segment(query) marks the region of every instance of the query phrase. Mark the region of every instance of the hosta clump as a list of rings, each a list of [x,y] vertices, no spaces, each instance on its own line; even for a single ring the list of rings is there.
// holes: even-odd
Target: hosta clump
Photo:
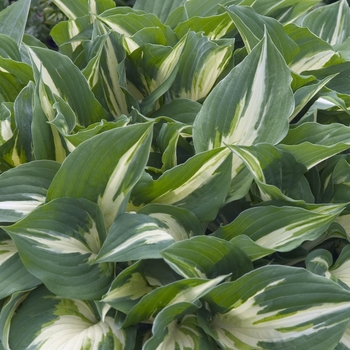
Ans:
[[[132,8],[109,0],[52,1],[68,17],[50,31],[59,51],[51,51],[31,35],[24,35],[31,1],[19,0],[0,13],[0,349],[243,349],[313,349],[330,350],[350,349],[350,262],[349,157],[350,113],[349,48],[350,8],[345,0],[326,5],[319,1],[221,0],[137,0]]]

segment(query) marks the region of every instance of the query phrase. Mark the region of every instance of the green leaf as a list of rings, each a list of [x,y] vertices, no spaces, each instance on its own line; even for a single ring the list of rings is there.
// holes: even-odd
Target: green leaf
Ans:
[[[227,8],[228,13],[232,19],[244,42],[248,53],[263,39],[267,32],[270,36],[272,41],[276,47],[281,53],[287,63],[290,62],[298,51],[298,46],[286,33],[282,25],[276,20],[272,18],[259,15],[252,8],[232,5]]]
[[[11,37],[16,41],[19,46],[22,40],[25,29],[26,24],[31,2],[30,0],[20,0],[11,4],[11,5],[0,12],[0,33],[5,34]]]
[[[106,316],[104,320],[100,320],[92,302],[68,299],[56,296],[47,291],[46,288],[42,287],[30,293],[20,309],[13,318],[11,325],[10,338],[10,345],[12,350],[33,349],[54,349],[63,348],[70,349],[74,348],[79,349],[89,349],[94,350],[101,349],[130,350],[134,348],[134,339],[135,335],[133,329],[120,330],[116,326],[114,320],[111,316]]]
[[[301,73],[305,71],[318,69],[323,67],[332,59],[338,56],[331,45],[314,34],[307,28],[300,27],[294,24],[289,24],[285,29],[290,38],[294,40],[299,45],[299,51],[289,63],[289,67],[296,73]]]
[[[88,3],[91,1],[87,0],[76,0],[72,2],[73,1],[65,0],[53,0],[53,2],[68,18],[72,19],[76,19],[77,17],[81,17],[88,14],[89,12],[89,8]]]
[[[25,300],[28,295],[28,291],[19,291],[12,294],[10,298],[8,298],[2,307],[0,313],[0,346],[2,345],[4,350],[10,350],[9,339],[10,328],[12,319],[19,305]]]
[[[303,20],[302,25],[310,29],[315,34],[330,44],[333,45],[341,43],[350,36],[350,9],[346,0],[340,0],[333,4],[326,6],[322,6],[309,13]]]
[[[296,0],[257,0],[253,2],[252,6],[256,12],[260,13],[259,14],[275,18],[282,23],[289,23],[294,22],[297,18],[302,17],[302,15],[310,10],[317,4],[321,2],[321,0],[306,0],[302,1]]]
[[[18,291],[22,291],[31,288],[35,287],[42,282],[27,271],[19,257],[17,249],[13,241],[4,235],[5,236],[0,238],[0,298],[2,299],[7,297]]]
[[[233,41],[228,41],[220,44],[212,41],[201,33],[197,33],[190,31],[187,36],[187,39],[181,55],[179,69],[174,82],[169,92],[172,98],[185,98],[196,101],[206,97],[214,85],[219,76],[227,65],[231,57],[233,49]]]
[[[24,217],[37,207],[45,202],[47,191],[51,183],[59,168],[60,164],[52,161],[33,161],[9,170],[0,175],[0,222],[14,222]]]
[[[48,192],[47,201],[62,197],[85,198],[98,204],[104,216],[107,229],[111,225],[118,213],[124,212],[131,191],[141,176],[148,158],[152,132],[152,123],[146,123],[116,128],[95,136],[79,145],[67,158],[57,174]]]
[[[120,273],[118,275],[111,285],[109,291],[103,296],[102,301],[107,303],[117,310],[126,314],[140,301],[142,297],[154,290],[156,288],[177,281],[180,277],[162,260],[152,259],[154,260],[140,260],[125,269]]]
[[[215,236],[226,240],[230,240],[240,235],[246,235],[258,245],[268,249],[272,249],[278,251],[289,251],[300,246],[302,242],[316,239],[324,233],[330,225],[345,208],[345,204],[333,205],[320,205],[310,210],[302,208],[286,206],[282,207],[268,206],[250,208],[242,212],[234,221],[227,225],[220,227],[214,234]]]
[[[133,307],[126,317],[123,327],[127,327],[133,325],[138,324],[139,322],[152,320],[163,309],[168,306],[184,302],[192,303],[196,301],[215,287],[219,283],[228,276],[221,276],[211,280],[194,278],[178,281],[156,289],[143,297],[140,302]]]
[[[230,274],[230,279],[234,280],[246,273],[250,271],[253,267],[247,256],[236,246],[229,242],[213,237],[203,236],[195,237],[188,240],[177,242],[162,251],[161,254],[165,260],[174,270],[185,278],[214,278],[222,275],[226,275]]]
[[[0,56],[4,58],[9,58],[16,61],[21,61],[21,57],[17,42],[12,38],[9,36],[4,34],[0,34]]]
[[[218,343],[226,349],[307,349],[319,349],[320,343],[324,349],[332,349],[336,346],[343,334],[349,322],[350,293],[333,282],[304,270],[304,269],[280,266],[266,266],[248,273],[236,281],[225,283],[215,288],[203,297],[215,313],[209,325]]]
[[[97,39],[100,43],[96,54],[85,68],[83,72],[89,83],[90,87],[98,97],[100,94],[100,102],[107,106],[111,114],[116,118],[122,114],[128,114],[130,107],[127,102],[127,99],[125,95],[126,82],[125,71],[125,59],[126,55],[122,45],[118,41],[117,37],[112,33],[108,33]]]
[[[136,10],[141,10],[146,12],[155,14],[162,22],[165,22],[171,12],[187,1],[185,0],[136,0],[134,6],[132,7]]]
[[[183,302],[173,305],[171,305],[163,309],[155,318],[152,330],[154,335],[145,343],[144,348],[146,350],[160,349],[161,348],[174,349],[178,348],[182,349],[205,350],[210,350],[215,348],[215,342],[209,340],[208,337],[198,325],[197,317],[191,313],[198,309],[199,305],[192,303]]]
[[[157,219],[141,214],[137,214],[123,213],[116,218],[109,231],[108,236],[96,258],[96,262],[117,262],[144,259],[161,258],[160,251],[173,243],[175,239],[175,235],[168,226]]]
[[[221,148],[201,153],[191,158],[186,162],[167,171],[160,177],[156,180],[145,178],[136,185],[132,195],[132,202],[134,206],[139,207],[149,203],[169,204],[190,210],[197,216],[200,221],[209,221],[215,218],[218,209],[222,206],[227,193],[230,182],[231,172],[231,157],[227,148]],[[198,203],[198,198],[202,199]]]
[[[215,16],[205,17],[192,17],[178,24],[174,30],[178,37],[181,38],[186,35],[188,31],[192,31],[198,33],[204,32],[202,33],[211,40],[215,40],[219,39],[229,32],[233,27],[233,23],[231,18],[227,13],[223,13]]]
[[[28,48],[29,53],[33,62],[33,66],[35,73],[35,79],[37,84],[41,78],[45,84],[50,88],[52,92],[67,101],[67,102],[76,114],[80,125],[87,126],[90,124],[107,118],[107,113],[96,99],[90,89],[86,80],[80,71],[69,58],[59,53],[52,50],[35,47]],[[66,77],[64,80],[60,77]]]
[[[303,175],[306,171],[305,166],[297,161],[292,155],[266,143],[246,147],[242,146],[228,146],[232,151],[241,158],[250,171],[259,187],[260,191],[260,196],[263,200],[276,199],[290,201],[291,199],[313,201],[313,196],[310,189],[303,179]],[[298,186],[301,186],[302,191],[298,192]],[[305,185],[303,186],[303,181]]]
[[[349,148],[350,148],[348,136],[350,128],[340,124],[334,123],[327,125],[311,122],[307,122],[289,130],[288,134],[278,147],[283,150],[293,155],[298,162],[304,164],[309,169],[328,158]]]
[[[283,58],[270,39],[269,35],[266,35],[241,64],[237,66],[223,79],[217,85],[207,97],[194,123],[193,140],[196,151],[200,152],[227,144],[249,145],[260,142],[267,141],[272,144],[277,143],[284,137],[288,129],[288,119],[294,107],[293,95],[289,85],[291,81],[290,71],[287,67]]]
[[[112,265],[107,263],[96,265],[90,263],[98,253],[106,236],[106,231],[104,226],[103,217],[97,205],[84,199],[64,198],[58,198],[36,209],[20,221],[13,225],[4,227],[15,243],[22,261],[28,270],[42,281],[47,287],[58,295],[65,297],[86,300],[98,299],[107,291],[113,277],[114,270]]]

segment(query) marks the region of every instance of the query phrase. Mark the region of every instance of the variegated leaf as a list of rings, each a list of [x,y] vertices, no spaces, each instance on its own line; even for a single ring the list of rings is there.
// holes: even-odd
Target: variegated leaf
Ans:
[[[183,350],[187,349],[198,350],[210,350],[215,348],[215,344],[213,340],[208,337],[200,327],[196,315],[191,314],[198,309],[200,305],[199,303],[193,303],[184,302],[173,305],[171,305],[163,309],[155,318],[152,330],[154,335],[145,343],[144,348],[146,350],[161,349],[167,349],[172,350],[179,349]]]
[[[160,177],[156,181],[146,177],[136,185],[132,195],[132,202],[134,206],[139,207],[150,203],[169,204],[190,210],[197,216],[200,221],[208,221],[214,219],[219,208],[222,206],[227,193],[230,182],[231,172],[231,158],[228,148],[217,148],[217,149],[201,153],[191,158],[186,162],[167,171]],[[201,198],[201,203],[198,202],[198,198]]]
[[[227,241],[219,239],[215,237],[203,236],[199,236],[188,240],[175,243],[169,247],[164,249],[161,254],[165,260],[174,270],[185,278],[214,278],[220,275],[226,275],[230,274],[230,280],[234,280],[246,273],[250,271],[253,267],[249,259],[240,248]]]
[[[7,299],[4,303],[1,308],[0,315],[0,350],[3,345],[2,350],[11,350],[9,343],[9,337],[10,329],[12,318],[16,312],[16,310],[20,305],[26,298],[30,292],[27,290],[23,290],[21,291],[12,293],[11,297]]]
[[[12,350],[33,349],[51,350],[56,349],[75,349],[80,350],[87,349],[96,350],[101,348],[111,350],[131,350],[134,348],[135,336],[133,329],[118,329],[112,317],[106,315],[104,321],[100,320],[92,302],[70,299],[65,299],[50,293],[46,288],[42,287],[30,293],[20,309],[12,319],[10,331],[10,345]],[[19,328],[23,331],[18,332]]]
[[[323,277],[317,276],[303,269],[275,265],[262,267],[247,274],[236,281],[225,283],[215,288],[204,297],[214,313],[213,317],[209,324],[217,342],[226,349],[254,349],[258,350],[269,349],[319,349],[320,343],[324,349],[333,349],[337,345],[349,323],[350,292]]]
[[[33,67],[35,74],[35,79],[37,83],[41,80],[51,89],[52,93],[57,95],[66,101],[75,113],[77,117],[77,122],[84,127],[90,124],[107,118],[107,113],[96,99],[91,91],[85,78],[78,68],[69,58],[59,53],[52,50],[35,47],[27,48],[33,63]],[[62,81],[61,76],[65,76],[68,78]],[[80,88],[77,89],[77,84]]]
[[[107,303],[117,310],[127,314],[141,299],[143,297],[158,287],[167,285],[167,284],[175,282],[180,279],[180,276],[173,271],[162,259],[153,259],[151,260],[140,260],[123,270],[116,278],[111,285],[109,291],[103,297],[101,301]]]
[[[229,276],[220,276],[211,280],[195,278],[182,280],[174,282],[162,287],[159,287],[145,295],[130,311],[126,317],[123,326],[126,327],[137,324],[142,321],[146,322],[153,321],[157,314],[166,307],[172,305],[185,302],[191,303],[195,302],[206,294],[211,290],[219,283]]]
[[[212,40],[216,40],[221,38],[230,31],[233,27],[233,23],[231,17],[226,13],[222,13],[224,14],[215,15],[208,17],[192,17],[180,23],[176,26],[174,30],[178,37],[181,38],[186,35],[188,31],[192,31],[198,33],[203,32],[205,36]]]
[[[285,207],[264,206],[248,209],[242,212],[234,221],[227,225],[219,228],[213,235],[224,239],[229,240],[242,234],[247,236],[252,239],[255,243],[265,248],[280,251],[289,251],[300,246],[303,241],[316,239],[325,232],[330,225],[345,208],[344,204],[334,205],[321,205],[309,210],[302,208],[285,206]]]
[[[90,87],[98,96],[101,94],[103,101],[99,100],[105,105],[108,106],[109,111],[116,118],[123,114],[128,114],[130,107],[125,96],[126,82],[124,62],[125,58],[125,52],[122,46],[118,41],[117,37],[112,33],[103,33],[103,36],[96,38],[100,43],[96,54],[85,68],[83,72],[89,83]],[[100,89],[102,93],[97,93]]]
[[[160,251],[173,243],[176,237],[176,232],[172,232],[171,228],[161,221],[144,214],[139,214],[123,213],[117,217],[110,228],[107,238],[96,258],[96,262],[116,262],[129,261],[143,259],[161,258]]]
[[[300,27],[294,24],[289,24],[285,29],[290,38],[294,40],[299,45],[299,52],[295,55],[293,60],[288,64],[292,71],[299,74],[306,71],[319,69],[323,67],[332,59],[339,57],[330,44],[320,38],[311,32],[308,28]]]
[[[169,92],[173,98],[185,98],[196,101],[206,97],[214,85],[219,76],[227,65],[231,57],[233,49],[233,40],[221,43],[215,43],[201,33],[197,33],[190,31],[187,36],[187,39],[181,55],[179,69],[173,84]]]
[[[309,13],[303,20],[302,25],[310,29],[315,34],[330,44],[333,45],[341,43],[350,36],[350,9],[347,0],[341,0],[333,4],[326,6],[322,6]]]
[[[88,14],[89,12],[89,8],[88,6],[89,0],[77,0],[73,2],[68,0],[53,0],[53,2],[68,18],[72,19],[76,19],[77,17],[81,17]]]
[[[33,161],[9,170],[0,175],[0,222],[14,222],[24,217],[37,207],[45,202],[47,191],[54,177],[59,169],[59,163],[52,161]]]
[[[266,34],[266,31],[270,36],[272,41],[276,47],[281,53],[287,63],[291,61],[299,49],[297,44],[286,34],[282,25],[276,20],[270,17],[261,16],[251,8],[247,7],[231,5],[227,9],[228,14],[230,15],[244,42],[248,53],[261,41]]]
[[[0,298],[3,299],[9,296],[18,291],[22,291],[31,288],[35,287],[41,283],[41,281],[32,275],[24,266],[18,255],[18,251],[14,243],[8,236],[1,233],[0,238]]]
[[[219,82],[206,99],[201,110],[197,116],[194,124],[193,139],[194,145],[197,152],[220,147],[225,144],[251,145],[251,144],[265,141],[273,144],[279,142],[288,131],[288,118],[294,109],[294,101],[293,94],[290,88],[291,76],[283,58],[272,42],[271,37],[267,34],[255,47],[245,60],[233,69],[224,79]]]
[[[22,40],[26,25],[28,15],[31,3],[31,1],[27,0],[20,0],[13,3],[9,6],[0,12],[0,33],[5,34],[11,37],[16,41],[19,46]]]
[[[86,300],[98,299],[107,291],[113,277],[114,269],[112,264],[106,263],[92,265],[90,262],[99,252],[106,235],[102,214],[97,205],[84,199],[64,198],[58,198],[36,209],[23,219],[15,224],[4,228],[16,244],[20,256],[25,266],[32,274],[40,279],[47,287],[58,295]]]
[[[50,187],[47,200],[49,201],[55,198],[64,197],[85,198],[97,203],[100,207],[105,218],[106,226],[109,228],[118,213],[124,212],[132,189],[141,176],[147,161],[152,135],[152,123],[145,123],[116,128],[95,136],[79,145],[66,159]]]

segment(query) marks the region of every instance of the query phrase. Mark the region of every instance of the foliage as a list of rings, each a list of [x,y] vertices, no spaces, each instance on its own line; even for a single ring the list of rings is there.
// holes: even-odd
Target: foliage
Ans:
[[[113,0],[52,0],[66,17],[50,31],[59,51],[53,51],[25,31],[31,4],[29,0],[20,0],[0,11],[0,348],[8,350],[41,349],[225,349],[260,350],[285,349],[350,350],[350,156],[350,80],[350,8],[345,0],[326,5],[317,0],[137,0],[133,7],[117,6]]]

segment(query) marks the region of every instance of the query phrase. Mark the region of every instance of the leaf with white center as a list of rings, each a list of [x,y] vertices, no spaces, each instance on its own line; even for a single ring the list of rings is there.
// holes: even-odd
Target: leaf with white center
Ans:
[[[303,269],[291,267],[277,266],[265,266],[249,273],[235,281],[222,284],[203,297],[215,313],[209,325],[216,340],[224,349],[254,349],[258,350],[271,349],[318,349],[321,343],[323,349],[334,349],[342,336],[349,322],[350,292],[323,277],[315,275]]]
[[[299,47],[299,51],[289,63],[289,66],[293,72],[300,74],[305,71],[319,69],[326,65],[326,63],[338,56],[330,44],[320,38],[311,32],[308,28],[300,27],[294,24],[290,24],[284,28],[288,35]]]
[[[161,252],[164,259],[174,270],[185,278],[214,278],[221,275],[226,275],[230,274],[230,279],[234,280],[246,273],[252,270],[253,267],[249,259],[242,250],[231,243],[215,237],[205,236],[199,236],[188,240],[175,243]]]
[[[288,63],[292,60],[294,55],[299,51],[298,46],[286,33],[282,25],[276,20],[270,17],[262,16],[257,13],[252,9],[247,7],[231,5],[226,9],[232,19],[244,42],[248,53],[261,41],[266,34],[265,31],[270,35],[272,41],[276,47],[281,53],[287,63]]]
[[[317,4],[321,2],[321,0],[305,0],[301,1],[297,0],[255,0],[252,4],[253,9],[260,14],[263,15],[275,18],[282,23],[289,23],[294,22],[297,18],[302,17],[302,15],[310,10]]]
[[[350,36],[350,9],[346,0],[340,0],[333,4],[319,7],[308,14],[303,20],[302,25],[308,28],[315,34],[330,44],[333,45],[341,43]]]
[[[80,70],[73,63],[69,58],[55,51],[37,47],[28,47],[28,51],[32,60],[35,78],[37,84],[41,79],[51,89],[52,93],[56,94],[67,102],[75,113],[77,117],[77,122],[84,127],[90,124],[107,118],[107,113],[96,99],[91,91],[87,82]]]
[[[111,285],[110,289],[103,297],[101,301],[107,303],[117,310],[126,314],[140,301],[142,297],[151,292],[157,287],[158,287],[172,283],[180,279],[180,276],[173,271],[162,259],[153,259],[151,260],[140,260],[125,269],[120,273],[118,275]]]
[[[127,38],[129,38],[141,30],[145,28],[159,28],[167,39],[169,45],[173,46],[177,41],[176,35],[174,33],[170,28],[162,23],[158,17],[151,13],[145,13],[144,11],[134,10],[128,8],[120,7],[105,12],[96,18],[100,20],[113,30]]]
[[[229,188],[231,175],[231,162],[230,151],[226,148],[219,148],[217,149],[205,152],[195,155],[186,162],[167,171],[156,180],[145,178],[136,185],[132,194],[132,204],[138,207],[151,203],[168,204],[187,209],[193,212],[200,221],[209,221],[215,218],[218,210],[223,204]],[[201,198],[200,203],[197,198]]]
[[[213,289],[216,285],[224,280],[227,276],[220,276],[211,280],[195,278],[190,279],[186,279],[171,283],[165,286],[157,288],[143,297],[129,312],[124,322],[123,327],[128,327],[139,323],[140,322],[152,321],[161,310],[170,305],[184,302],[193,303]]]
[[[290,87],[291,77],[290,72],[282,56],[273,43],[268,33],[244,60],[216,85],[205,101],[194,123],[193,140],[196,151],[200,152],[230,144],[249,145],[260,142],[278,143],[285,135],[288,129],[288,118],[294,109],[294,100],[292,91]]]
[[[223,239],[230,240],[242,234],[247,236],[257,244],[264,248],[271,249],[278,251],[289,251],[300,246],[302,242],[316,239],[324,233],[330,225],[345,208],[344,204],[334,205],[321,205],[316,207],[312,210],[307,210],[302,208],[286,206],[284,207],[266,206],[250,208],[242,212],[234,221],[227,225],[220,227],[213,235]]]
[[[208,17],[192,17],[187,20],[182,22],[178,24],[174,30],[178,37],[181,38],[186,35],[188,31],[192,31],[198,33],[202,32],[211,40],[215,40],[219,39],[229,32],[233,27],[233,23],[231,18],[227,13],[223,13],[215,16],[215,15]]]
[[[0,313],[0,350],[2,345],[3,346],[2,350],[11,350],[9,344],[9,336],[12,317],[15,315],[16,310],[29,294],[28,291],[23,290],[21,291],[12,293],[11,297],[7,299],[1,308]]]
[[[338,258],[334,264],[329,270],[332,276],[333,276],[338,279],[344,283],[349,287],[350,287],[350,246],[348,243],[342,250]]]
[[[134,5],[133,8],[137,10],[141,10],[146,12],[155,14],[162,22],[165,22],[170,13],[174,10],[179,6],[180,6],[187,1],[185,0],[136,0]]]
[[[130,78],[131,80],[145,97],[140,105],[143,115],[153,111],[155,102],[169,90],[173,83],[179,68],[181,58],[187,38],[186,36],[179,40],[174,47],[161,45],[149,44],[144,45],[133,51],[129,58],[131,63],[130,70]]]
[[[33,78],[33,72],[31,67],[25,63],[16,61],[9,58],[4,58],[0,56],[0,95],[1,101],[14,102],[16,98],[21,91]]]
[[[34,287],[42,283],[41,281],[32,275],[24,266],[22,262],[19,257],[17,249],[14,243],[8,236],[1,233],[0,236],[0,299],[6,298],[15,292],[25,290]]]
[[[152,123],[143,123],[112,129],[97,135],[79,145],[67,158],[57,174],[49,189],[47,201],[61,197],[85,198],[98,204],[104,216],[107,228],[109,228],[118,213],[124,213],[131,190],[140,178],[147,162],[152,136]]]
[[[24,217],[37,207],[45,202],[47,191],[54,177],[59,169],[59,163],[45,160],[47,161],[33,161],[9,170],[0,175],[0,222],[14,222]]]
[[[88,14],[89,12],[89,8],[88,6],[89,0],[76,0],[72,2],[73,1],[65,0],[53,0],[53,2],[68,18],[72,19],[76,19],[77,17],[81,17]]]
[[[318,249],[309,253],[305,261],[306,269],[311,272],[317,275],[322,276],[326,278],[334,280],[336,283],[336,279],[332,277],[331,272],[330,274],[329,269],[333,263],[333,259],[332,255],[329,251],[322,249]]]
[[[239,156],[250,171],[259,187],[261,193],[260,195],[263,200],[277,199],[290,201],[292,197],[297,200],[301,200],[312,201],[313,196],[311,190],[303,175],[306,171],[305,166],[297,161],[292,155],[269,144],[265,143],[247,147],[241,146],[229,146],[232,152]],[[303,191],[298,191],[300,185]]]
[[[292,154],[298,162],[305,165],[309,169],[330,157],[343,151],[350,148],[350,142],[348,137],[350,130],[350,128],[341,124],[334,123],[327,125],[311,122],[305,122],[299,126],[291,129],[278,147],[284,151]]]
[[[86,15],[86,16],[76,18],[65,21],[61,21],[52,28],[50,35],[58,47],[60,52],[66,56],[74,60],[81,51],[81,44],[87,40],[91,40],[91,29],[90,16]],[[90,30],[90,34],[86,38],[85,33],[87,34]]]
[[[11,139],[14,133],[15,126],[13,122],[14,112],[13,110],[14,104],[13,102],[4,102],[0,104],[0,145],[2,145],[7,141]]]
[[[164,349],[172,350],[179,349],[183,350],[187,349],[196,350],[211,350],[215,348],[215,344],[213,340],[209,338],[199,326],[197,318],[193,313],[200,307],[199,303],[195,304],[195,303],[182,302],[165,308],[158,314],[154,321],[152,329],[153,336],[145,343],[144,348],[145,350]]]
[[[35,349],[47,350],[60,349],[77,349],[81,350],[85,349],[96,350],[101,349],[112,350],[130,350],[134,348],[135,334],[134,329],[118,329],[115,324],[114,319],[110,316],[106,316],[104,321],[100,320],[93,303],[91,302],[69,299],[65,299],[51,294],[44,286],[30,293],[20,309],[12,319],[10,331],[10,345],[12,350]],[[24,331],[18,332],[19,328]]]
[[[178,148],[180,147],[182,138],[188,138],[192,137],[192,127],[187,124],[176,122],[170,122],[166,123],[163,123],[160,130],[156,140],[157,144],[162,155],[162,163],[161,171],[163,172],[167,170],[172,168],[178,164]],[[190,152],[192,155],[192,150],[190,147]]]
[[[150,204],[141,208],[138,212],[140,214],[145,214],[155,219],[160,221],[164,224],[166,229],[176,241],[186,240],[191,237],[201,235],[204,233],[203,228],[200,222],[196,216],[190,211],[186,209],[170,205],[160,204]]]
[[[99,98],[102,104],[108,106],[110,113],[116,118],[123,114],[128,114],[130,107],[127,102],[125,94],[126,83],[125,70],[125,52],[122,45],[118,41],[116,35],[112,33],[107,33],[96,39],[100,43],[96,54],[85,68],[83,72],[89,83],[90,87],[94,92],[101,91],[98,95],[103,95]]]
[[[251,261],[253,261],[258,260],[275,252],[275,250],[273,249],[269,249],[261,246],[255,243],[252,239],[247,236],[243,234],[238,235],[240,236],[236,236],[231,239],[230,242],[244,252],[248,257]]]
[[[186,42],[180,58],[179,69],[173,84],[169,92],[173,99],[180,98],[184,98],[196,101],[206,97],[214,85],[216,81],[229,62],[232,55],[233,47],[233,40],[221,43],[215,43],[205,36],[201,32],[197,33],[190,31],[187,36]]]
[[[307,105],[315,96],[334,76],[330,75],[332,76],[327,77],[324,79],[314,84],[303,86],[296,90],[294,94],[295,102],[295,108],[293,113],[288,120],[292,121]]]
[[[106,236],[106,232],[101,211],[96,204],[84,199],[64,198],[59,198],[39,207],[14,225],[4,227],[5,231],[9,234],[15,243],[21,259],[28,270],[37,277],[52,291],[59,295],[66,297],[72,297],[87,300],[98,299],[107,291],[113,277],[114,269],[111,263],[91,264],[90,260],[94,259],[98,253]]]
[[[11,37],[16,41],[19,46],[22,40],[26,25],[28,15],[31,3],[31,0],[20,0],[13,3],[2,11],[0,13],[0,33],[5,34]]]
[[[108,235],[99,253],[96,258],[96,262],[118,262],[144,259],[161,258],[160,251],[170,245],[175,241],[175,232],[173,238],[171,229],[169,230],[168,226],[159,220],[143,214],[137,214],[123,213],[117,217],[110,228]]]

